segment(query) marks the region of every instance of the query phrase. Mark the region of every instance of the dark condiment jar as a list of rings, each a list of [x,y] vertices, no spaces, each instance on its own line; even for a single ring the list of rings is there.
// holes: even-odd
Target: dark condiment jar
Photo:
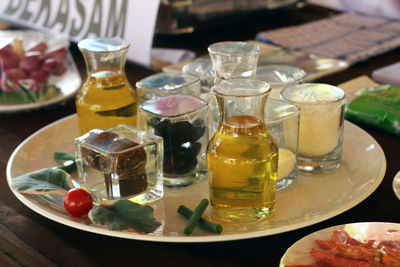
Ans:
[[[163,171],[164,179],[164,184],[170,186],[178,186],[187,185],[199,180],[206,178],[206,148],[208,140],[207,123],[207,103],[199,98],[190,95],[176,94],[170,95],[149,100],[140,105],[139,109],[141,128],[146,131],[162,137],[164,145]]]
[[[75,140],[75,155],[80,183],[90,192],[95,203],[100,203],[104,200],[128,199],[134,202],[142,204],[155,201],[162,198],[163,194],[163,179],[161,166],[162,158],[162,138],[133,127],[123,124],[118,125],[104,130],[100,129],[94,129]]]

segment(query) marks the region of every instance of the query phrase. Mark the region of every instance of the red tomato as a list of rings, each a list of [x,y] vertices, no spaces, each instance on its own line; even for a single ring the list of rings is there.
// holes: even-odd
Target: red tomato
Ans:
[[[90,194],[86,191],[82,189],[78,188],[74,188],[74,189],[69,190],[64,197],[64,206],[67,211],[72,215],[78,217],[79,217],[86,214],[92,209],[93,205],[92,198]]]

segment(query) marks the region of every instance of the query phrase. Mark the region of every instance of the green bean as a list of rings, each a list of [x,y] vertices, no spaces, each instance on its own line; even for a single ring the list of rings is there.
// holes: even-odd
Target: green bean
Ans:
[[[210,232],[215,233],[221,233],[223,229],[221,225],[216,223],[213,223],[208,221],[202,217],[201,216],[198,222],[198,226]],[[190,219],[193,213],[190,209],[183,205],[180,205],[178,209],[178,213],[184,216],[185,218]]]
[[[184,233],[187,235],[191,234],[198,222],[208,205],[209,203],[208,199],[202,199],[200,203],[195,209],[192,215],[189,220],[184,229]]]

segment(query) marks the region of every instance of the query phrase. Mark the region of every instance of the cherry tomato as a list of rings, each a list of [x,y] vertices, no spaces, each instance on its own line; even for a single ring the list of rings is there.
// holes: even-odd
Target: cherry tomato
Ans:
[[[67,211],[72,215],[76,217],[79,217],[86,214],[90,211],[93,206],[92,198],[90,194],[86,191],[82,189],[78,188],[74,188],[70,190],[69,190],[64,197],[64,206]]]

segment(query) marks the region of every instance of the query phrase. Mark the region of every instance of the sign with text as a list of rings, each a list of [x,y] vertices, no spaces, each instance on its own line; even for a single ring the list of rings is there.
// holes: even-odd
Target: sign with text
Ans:
[[[156,19],[160,0],[2,0],[2,4],[0,7],[0,20],[55,34],[64,36],[76,42],[86,38],[99,37],[120,37],[127,40],[131,43],[131,47],[128,52],[128,59],[143,65],[150,66],[150,55]]]

